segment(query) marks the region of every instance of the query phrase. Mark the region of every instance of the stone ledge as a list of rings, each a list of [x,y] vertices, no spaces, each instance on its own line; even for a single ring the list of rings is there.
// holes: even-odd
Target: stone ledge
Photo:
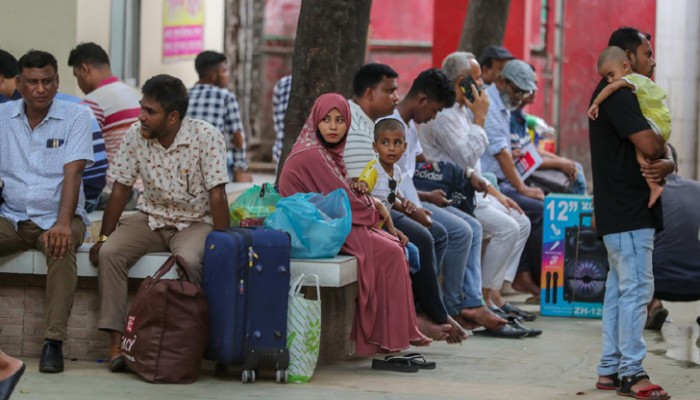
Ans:
[[[290,267],[292,275],[305,274],[317,274],[319,278],[319,283],[321,287],[339,288],[357,281],[357,260],[354,256],[340,255],[333,258],[319,259],[292,259]],[[29,251],[6,257],[0,257],[0,274],[4,273],[38,275],[46,275],[47,269],[45,258],[42,253],[34,250]],[[171,254],[166,252],[150,253],[141,258],[129,271],[129,278],[144,278],[154,274]],[[92,244],[83,244],[78,250],[77,256],[78,272],[78,277],[97,277],[98,269],[92,266],[89,260],[89,250]],[[176,271],[172,270],[164,276],[168,279],[173,279],[177,277]]]

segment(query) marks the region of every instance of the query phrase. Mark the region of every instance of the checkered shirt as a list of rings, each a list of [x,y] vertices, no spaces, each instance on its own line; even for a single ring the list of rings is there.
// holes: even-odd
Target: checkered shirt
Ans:
[[[189,90],[189,104],[187,113],[187,117],[194,119],[200,119],[209,122],[225,136],[228,149],[232,149],[233,153],[233,169],[247,170],[248,166],[246,156],[245,133],[242,126],[238,102],[235,95],[230,91],[224,88],[220,88],[213,85],[197,83]],[[239,131],[243,134],[244,140],[243,148],[239,149],[233,148],[231,143],[232,133]]]
[[[284,137],[284,120],[289,101],[292,81],[292,75],[287,75],[278,80],[273,89],[273,117],[274,127],[276,134],[276,139],[273,148],[273,159],[278,166],[279,160],[281,155]]]

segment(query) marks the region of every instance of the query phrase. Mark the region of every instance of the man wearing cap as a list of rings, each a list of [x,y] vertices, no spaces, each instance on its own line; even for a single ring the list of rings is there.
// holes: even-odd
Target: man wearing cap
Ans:
[[[507,49],[501,46],[497,46],[493,45],[486,48],[483,52],[479,61],[482,71],[482,78],[485,85],[491,85],[503,69],[505,64],[509,61],[515,58]]]
[[[521,178],[515,167],[512,156],[510,121],[510,114],[520,106],[524,99],[532,95],[537,88],[535,73],[529,65],[521,60],[511,60],[506,62],[502,72],[496,76],[492,84],[485,91],[489,98],[490,104],[484,127],[490,143],[481,158],[483,171],[492,173],[496,176],[502,193],[515,201],[531,220],[531,232],[521,258],[517,276],[513,284],[514,288],[531,293],[535,296],[539,296],[539,288],[537,284],[541,259],[542,223],[544,194],[541,189],[527,186]]]

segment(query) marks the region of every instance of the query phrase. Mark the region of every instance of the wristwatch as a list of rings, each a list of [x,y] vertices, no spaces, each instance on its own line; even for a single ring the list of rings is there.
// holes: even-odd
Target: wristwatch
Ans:
[[[108,235],[100,234],[96,239],[96,243],[101,243],[105,242],[108,238],[109,237]]]
[[[469,167],[468,166],[465,172],[465,175],[467,179],[470,179],[474,173],[476,171],[473,168]]]

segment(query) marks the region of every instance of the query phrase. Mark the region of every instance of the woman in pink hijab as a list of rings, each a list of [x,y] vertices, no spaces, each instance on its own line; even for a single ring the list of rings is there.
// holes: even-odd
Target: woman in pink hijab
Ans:
[[[349,197],[352,211],[352,229],[340,252],[355,256],[358,260],[358,300],[351,337],[356,343],[356,354],[364,356],[398,351],[408,348],[410,344],[421,346],[427,345],[432,341],[418,331],[409,274],[403,248],[395,237],[375,227],[379,219],[373,198],[355,191],[345,169],[343,154],[347,132],[351,122],[350,110],[346,99],[339,94],[327,93],[318,98],[290,154],[284,164],[280,179],[279,191],[282,196],[289,196],[298,192],[314,192],[326,194],[338,188],[343,188]]]

